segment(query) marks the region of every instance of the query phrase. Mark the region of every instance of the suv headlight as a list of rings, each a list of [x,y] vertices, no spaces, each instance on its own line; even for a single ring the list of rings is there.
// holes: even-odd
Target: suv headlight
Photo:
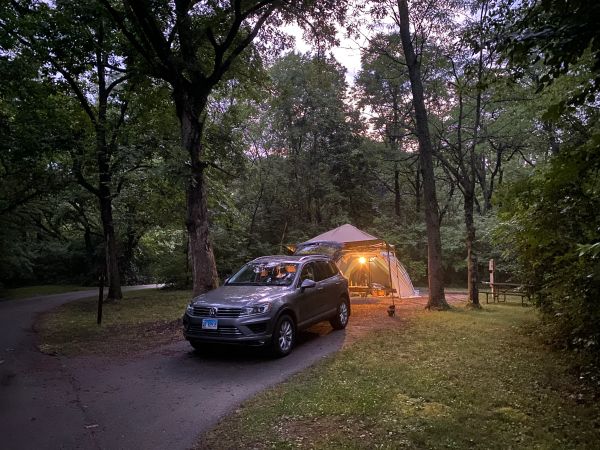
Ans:
[[[189,315],[193,315],[193,311],[194,307],[192,303],[191,303],[187,305],[186,309],[186,313]]]
[[[272,307],[271,303],[267,302],[263,302],[255,305],[244,307],[242,309],[242,315],[255,315],[264,314],[270,311]]]

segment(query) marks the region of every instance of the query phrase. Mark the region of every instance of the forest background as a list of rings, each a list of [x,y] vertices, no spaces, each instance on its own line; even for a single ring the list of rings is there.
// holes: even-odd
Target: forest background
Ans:
[[[119,299],[121,284],[154,282],[201,291],[212,287],[252,257],[285,252],[285,244],[296,243],[347,222],[392,243],[416,286],[428,285],[428,231],[425,212],[434,213],[441,239],[443,279],[445,286],[473,287],[486,276],[488,259],[496,259],[500,280],[532,285],[536,302],[551,327],[548,332],[564,345],[597,350],[600,343],[600,205],[598,100],[600,57],[594,24],[600,22],[600,8],[593,0],[370,2],[360,6],[349,2],[215,1],[5,1],[0,9],[0,288],[47,283],[97,285],[99,273],[109,271],[110,297]],[[436,205],[424,197],[423,143],[414,101],[415,83],[402,27],[410,36],[422,92],[433,159]],[[350,84],[345,68],[331,55],[338,36],[345,36],[363,43],[360,68]],[[312,49],[302,54],[295,50],[288,24],[301,28]]]

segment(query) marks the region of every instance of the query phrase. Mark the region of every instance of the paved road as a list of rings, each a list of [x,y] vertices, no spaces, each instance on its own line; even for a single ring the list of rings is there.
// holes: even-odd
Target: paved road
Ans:
[[[192,352],[185,341],[160,348],[134,359],[110,360],[95,358],[64,358],[40,354],[35,347],[35,334],[31,328],[36,314],[74,299],[96,295],[96,290],[83,293],[72,293],[4,302],[0,304],[0,446],[9,449],[168,449],[185,449],[193,445],[199,434],[208,429],[245,399],[269,386],[280,382],[340,348],[346,337],[346,331],[331,332],[327,326],[301,334],[301,343],[290,356],[276,361],[250,349],[215,351],[202,355]]]

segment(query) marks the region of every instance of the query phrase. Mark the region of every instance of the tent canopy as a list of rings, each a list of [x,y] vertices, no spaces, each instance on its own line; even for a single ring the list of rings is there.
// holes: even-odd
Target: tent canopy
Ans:
[[[414,289],[409,276],[405,269],[395,256],[393,248],[385,241],[361,230],[348,223],[339,227],[316,236],[302,243],[290,247],[297,254],[325,253],[333,258],[344,275],[349,281],[351,288],[367,287],[371,288],[375,285],[393,289],[398,296],[405,297],[411,297],[415,295]]]
[[[322,242],[336,242],[347,245],[368,245],[381,243],[385,245],[385,241],[371,235],[349,224],[346,224],[326,232],[310,239],[300,245],[309,243]]]

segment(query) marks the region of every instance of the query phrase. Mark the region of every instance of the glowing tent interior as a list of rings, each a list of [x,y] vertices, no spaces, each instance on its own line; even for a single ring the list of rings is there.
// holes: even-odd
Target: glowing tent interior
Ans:
[[[333,258],[344,275],[349,280],[351,293],[362,294],[378,292],[393,293],[394,296],[407,297],[415,296],[415,291],[408,273],[395,255],[394,248],[385,241],[369,234],[349,224],[346,224],[314,237],[302,243],[289,247],[297,254],[304,254],[325,253]]]

